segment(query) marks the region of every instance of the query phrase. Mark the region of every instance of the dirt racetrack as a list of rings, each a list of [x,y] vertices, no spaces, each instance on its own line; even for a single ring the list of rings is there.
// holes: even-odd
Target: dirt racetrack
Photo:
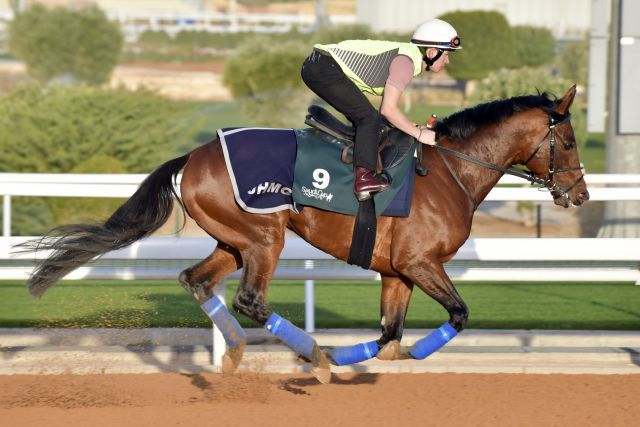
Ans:
[[[405,426],[635,426],[640,421],[640,406],[636,402],[640,392],[640,375],[545,375],[523,374],[354,374],[334,375],[332,385],[321,385],[308,375],[243,374],[225,378],[218,374],[186,374],[173,373],[141,375],[36,375],[0,377],[0,418],[2,426],[195,426],[199,425],[228,426]]]

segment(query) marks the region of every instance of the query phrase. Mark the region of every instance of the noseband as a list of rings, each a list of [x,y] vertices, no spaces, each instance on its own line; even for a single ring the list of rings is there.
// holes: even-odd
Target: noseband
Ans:
[[[533,185],[537,185],[541,191],[551,191],[554,200],[566,196],[578,183],[584,177],[583,173],[569,188],[563,188],[557,184],[554,178],[556,174],[582,169],[582,167],[566,168],[556,168],[557,141],[555,131],[556,127],[571,120],[571,114],[567,114],[558,118],[549,115],[548,131],[543,137],[537,145],[534,151],[524,163],[525,166],[537,155],[547,138],[549,137],[550,148],[549,153],[549,167],[547,179],[538,177],[531,171],[514,168],[503,168],[497,165],[478,159],[448,148],[438,145],[433,146],[437,151],[447,168],[458,184],[473,203],[475,211],[478,204],[467,188],[455,173],[450,164],[444,156],[443,152],[492,170],[511,175],[527,180]]]
[[[555,128],[571,119],[571,113],[556,119],[549,115],[548,131],[538,144],[534,151],[524,163],[526,166],[534,158],[541,148],[548,135],[549,137],[550,147],[548,176],[540,190],[547,189],[552,193],[554,200],[566,196],[578,183],[584,177],[583,173],[569,188],[562,188],[555,182],[554,177],[555,174],[577,170],[581,170],[583,167],[563,168],[556,168],[555,162],[557,151],[557,144]]]

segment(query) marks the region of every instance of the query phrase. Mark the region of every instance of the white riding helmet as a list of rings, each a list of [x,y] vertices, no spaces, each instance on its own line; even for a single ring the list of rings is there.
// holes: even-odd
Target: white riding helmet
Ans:
[[[462,48],[460,39],[455,29],[448,23],[439,19],[433,19],[420,24],[413,34],[411,41],[412,43],[422,47],[433,47],[444,50],[458,50]]]

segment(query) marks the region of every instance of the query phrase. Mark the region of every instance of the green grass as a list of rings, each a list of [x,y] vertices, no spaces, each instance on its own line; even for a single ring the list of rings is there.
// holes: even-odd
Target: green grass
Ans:
[[[81,282],[63,282],[51,289],[39,301],[29,297],[22,282],[0,281],[0,327],[70,327],[74,328],[95,327],[131,328],[148,327],[209,327],[211,323],[187,293],[175,281],[137,282],[93,281]],[[498,284],[462,282],[456,286],[470,309],[469,328],[526,329],[571,329],[640,330],[640,287],[629,283],[526,283]],[[380,286],[374,282],[354,282],[320,281],[315,284],[316,324],[318,328],[379,328]],[[302,281],[273,282],[269,293],[272,310],[302,326],[304,322],[304,285]],[[413,296],[406,322],[406,328],[430,328],[440,326],[448,317],[444,309],[416,288]],[[237,284],[232,282],[227,287],[228,300],[232,298]],[[246,327],[257,327],[254,323],[239,315],[240,323]]]

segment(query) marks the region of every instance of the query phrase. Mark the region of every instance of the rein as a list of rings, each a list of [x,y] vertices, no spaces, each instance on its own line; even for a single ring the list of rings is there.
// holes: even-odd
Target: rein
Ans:
[[[498,165],[478,159],[457,151],[438,145],[434,145],[441,159],[457,183],[472,202],[476,211],[478,204],[470,192],[457,175],[442,152],[447,153],[466,161],[476,164],[482,167],[518,177],[530,182],[533,185],[538,185],[540,190],[546,190],[557,193],[552,197],[555,199],[565,196],[584,177],[583,173],[569,188],[564,189],[558,186],[554,180],[554,175],[559,173],[582,169],[582,167],[566,168],[555,169],[555,160],[557,148],[557,141],[555,133],[555,128],[559,125],[571,120],[571,114],[567,114],[557,120],[550,116],[549,117],[548,131],[539,142],[534,151],[524,163],[526,165],[532,160],[539,151],[549,135],[550,150],[548,175],[546,179],[535,176],[533,172],[511,167],[512,168],[504,168]]]

